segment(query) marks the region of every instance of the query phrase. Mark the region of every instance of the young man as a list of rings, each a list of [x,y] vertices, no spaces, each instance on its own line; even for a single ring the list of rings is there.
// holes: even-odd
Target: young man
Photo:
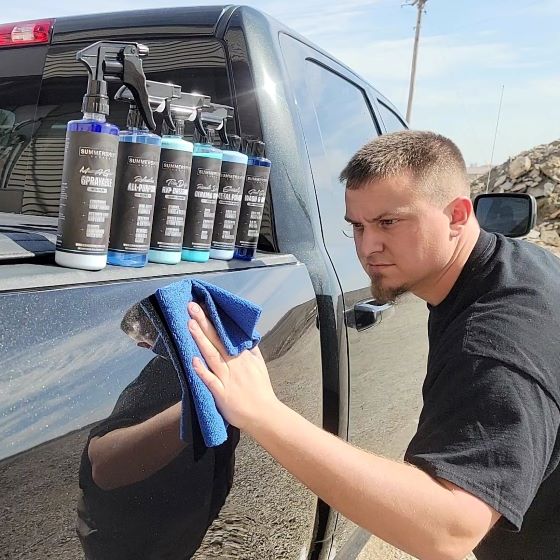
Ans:
[[[428,369],[423,389],[424,405],[417,430],[402,464],[359,450],[316,427],[279,402],[273,392],[265,363],[258,349],[230,358],[198,305],[190,305],[188,325],[210,369],[195,359],[194,367],[213,394],[219,408],[229,422],[247,432],[275,458],[322,499],[351,520],[400,549],[424,560],[461,559],[474,549],[478,559],[525,560],[560,558],[560,528],[557,516],[560,507],[559,478],[560,442],[557,437],[560,420],[560,351],[557,337],[560,330],[560,260],[536,246],[481,231],[474,215],[464,161],[457,147],[449,140],[433,133],[406,131],[380,137],[360,149],[340,175],[346,182],[346,218],[353,226],[357,256],[372,281],[372,294],[380,301],[389,301],[408,291],[425,300],[430,308]]]

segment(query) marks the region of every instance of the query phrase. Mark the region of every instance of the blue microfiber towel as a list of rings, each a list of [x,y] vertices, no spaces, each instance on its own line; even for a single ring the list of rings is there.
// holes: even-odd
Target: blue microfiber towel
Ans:
[[[187,399],[189,388],[192,395],[202,434],[207,447],[218,446],[227,440],[227,424],[217,409],[212,395],[192,367],[192,359],[196,356],[205,362],[187,327],[189,317],[187,306],[190,301],[205,305],[210,319],[229,354],[235,356],[245,350],[254,348],[259,342],[261,338],[255,328],[261,313],[260,307],[221,288],[199,280],[182,280],[157,290],[155,295],[176,348],[182,367],[179,377],[183,392],[183,402]],[[181,417],[181,438],[185,440],[186,428],[190,418]]]

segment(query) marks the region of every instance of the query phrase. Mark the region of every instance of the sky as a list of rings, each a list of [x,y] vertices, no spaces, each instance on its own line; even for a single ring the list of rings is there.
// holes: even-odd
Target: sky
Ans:
[[[415,92],[410,128],[436,131],[453,139],[459,145],[469,165],[498,164],[522,151],[560,138],[560,42],[557,37],[560,18],[560,0],[428,0],[422,22]],[[271,15],[305,36],[349,66],[390,99],[404,115],[406,111],[417,9],[399,0],[260,0],[243,2]],[[21,3],[8,3],[3,6],[1,19],[5,22],[88,13],[123,10],[220,3],[215,1],[141,0],[98,0],[88,3],[72,0],[28,1]],[[495,149],[492,158],[492,150],[496,128]]]

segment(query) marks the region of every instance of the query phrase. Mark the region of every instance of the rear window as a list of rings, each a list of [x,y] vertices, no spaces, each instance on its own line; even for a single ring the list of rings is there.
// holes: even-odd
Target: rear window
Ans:
[[[36,120],[36,111],[41,85],[41,77],[47,50],[46,45],[25,47],[0,49],[0,211],[9,212],[19,212],[22,205],[22,198],[29,162],[27,150],[32,138]]]
[[[50,46],[45,62],[42,83],[34,84],[35,98],[31,95],[28,87],[22,82],[12,85],[13,102],[19,96],[30,97],[28,113],[18,118],[31,120],[27,136],[20,140],[14,132],[2,136],[4,144],[10,153],[11,163],[2,176],[2,186],[7,185],[18,195],[15,205],[3,204],[0,197],[0,211],[56,217],[58,213],[66,125],[69,120],[81,118],[81,105],[87,82],[87,72],[84,66],[75,61],[75,52],[88,45],[84,44]],[[194,91],[210,95],[214,102],[232,104],[226,66],[226,58],[222,45],[217,41],[209,38],[176,40],[137,40],[149,46],[150,54],[144,61],[144,69],[148,79],[166,82],[173,81],[182,86],[183,91]],[[126,124],[127,104],[111,101],[111,113],[107,119],[123,129]],[[6,122],[5,129],[13,128],[11,114],[0,115]],[[109,84],[109,97],[113,97],[118,88],[118,84]],[[0,106],[9,110],[14,106],[6,102]]]

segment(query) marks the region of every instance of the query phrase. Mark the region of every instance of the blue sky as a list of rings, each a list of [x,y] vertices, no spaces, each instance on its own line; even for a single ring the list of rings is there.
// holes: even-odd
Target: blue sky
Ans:
[[[493,163],[499,163],[525,149],[560,138],[560,43],[558,39],[558,23],[560,19],[560,0],[428,0],[422,28],[415,97],[411,124],[413,128],[435,130],[456,140],[469,164],[489,163],[502,86],[504,95]],[[406,108],[416,9],[401,5],[401,0],[298,0],[261,0],[244,2],[270,14],[301,33],[350,66],[391,99],[404,114]],[[149,8],[195,4],[216,4],[216,1],[136,0],[100,0],[90,3],[61,0],[49,2],[29,0],[23,3],[8,3],[3,6],[1,19],[6,22],[35,18],[110,11]]]

